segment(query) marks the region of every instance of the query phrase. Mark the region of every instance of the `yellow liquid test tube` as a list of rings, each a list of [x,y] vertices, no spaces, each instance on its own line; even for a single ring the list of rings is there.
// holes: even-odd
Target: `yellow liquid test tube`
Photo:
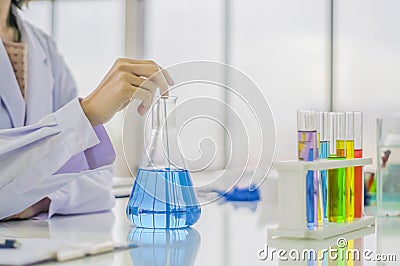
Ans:
[[[354,220],[354,186],[355,182],[354,175],[354,167],[348,167],[346,170],[346,221],[350,221]],[[346,159],[353,159],[354,157],[354,141],[346,141]]]
[[[354,220],[354,187],[355,183],[354,172],[354,167],[347,167],[346,170],[346,221],[350,221]],[[354,159],[354,117],[353,112],[346,112],[346,137],[345,135],[346,141],[346,159]]]
[[[318,225],[321,226],[324,224],[323,215],[323,211],[322,198],[321,193],[319,193],[318,196]],[[321,191],[322,188],[320,184],[319,187],[319,191]]]
[[[336,156],[339,157],[346,157],[345,142],[345,140],[343,139],[339,139],[341,140],[336,140]]]

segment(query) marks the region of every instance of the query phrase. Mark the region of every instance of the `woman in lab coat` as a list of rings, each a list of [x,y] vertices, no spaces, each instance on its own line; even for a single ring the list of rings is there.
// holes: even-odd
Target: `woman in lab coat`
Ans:
[[[28,218],[42,212],[48,215],[82,213],[108,210],[114,206],[114,198],[111,192],[112,164],[115,158],[114,150],[102,124],[111,119],[114,114],[125,107],[132,97],[142,101],[138,108],[138,113],[143,114],[149,109],[157,86],[164,93],[172,83],[168,74],[152,61],[118,59],[96,89],[86,98],[78,99],[75,84],[62,58],[57,51],[54,43],[47,35],[21,19],[18,8],[24,2],[16,0],[1,0],[0,5],[0,184],[0,220],[15,218]],[[147,79],[146,87],[139,86]]]

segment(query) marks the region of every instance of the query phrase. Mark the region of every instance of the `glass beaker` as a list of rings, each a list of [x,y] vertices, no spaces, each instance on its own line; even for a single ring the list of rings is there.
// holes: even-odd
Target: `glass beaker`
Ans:
[[[182,228],[190,226],[197,222],[200,216],[201,212],[193,186],[190,175],[178,145],[178,136],[176,128],[175,117],[174,111],[177,98],[170,96],[168,97],[160,97],[153,105],[151,111],[151,131],[145,143],[145,148],[126,210],[126,213],[131,222],[138,227],[147,228]]]
[[[378,215],[388,215],[386,216],[396,215],[396,216],[400,214],[400,116],[395,116],[387,118],[382,118],[377,120],[377,200],[377,207]]]

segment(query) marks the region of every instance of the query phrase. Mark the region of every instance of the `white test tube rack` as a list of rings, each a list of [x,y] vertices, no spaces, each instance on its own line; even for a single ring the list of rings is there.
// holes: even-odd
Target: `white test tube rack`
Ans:
[[[368,165],[372,163],[372,158],[356,158],[358,159],[334,160],[321,159],[316,161],[286,161],[276,162],[272,165],[278,172],[279,176],[278,183],[279,190],[278,195],[279,200],[278,203],[278,227],[274,228],[268,228],[268,238],[278,237],[304,239],[315,239],[320,240],[344,234],[367,227],[375,226],[375,217],[364,216],[345,223],[337,223],[327,222],[323,225],[318,226],[315,230],[311,230],[307,229],[306,214],[306,175],[308,170],[324,170]]]

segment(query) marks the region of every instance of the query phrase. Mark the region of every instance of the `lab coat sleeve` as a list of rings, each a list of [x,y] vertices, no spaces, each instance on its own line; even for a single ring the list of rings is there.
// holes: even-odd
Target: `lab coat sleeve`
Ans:
[[[115,198],[111,191],[113,172],[111,164],[96,169],[82,172],[75,175],[80,177],[68,183],[58,190],[48,196],[51,200],[48,215],[49,218],[55,214],[75,214],[109,210],[115,205]]]
[[[73,159],[56,172],[58,174],[67,173],[74,174],[79,177],[67,184],[59,190],[47,195],[51,200],[49,212],[49,217],[55,214],[71,214],[93,212],[107,210],[113,207],[115,200],[111,190],[113,174],[112,165],[116,156],[113,146],[103,125],[97,125],[94,130],[100,142],[84,151],[84,156],[90,170],[77,172],[74,166]],[[76,97],[77,93],[77,89],[76,84],[69,70],[52,39],[47,36],[47,41],[51,56],[52,69],[55,82],[54,97],[54,110],[60,108],[71,99]],[[81,158],[81,155],[75,157]]]
[[[56,112],[43,117],[37,124],[19,128],[0,130],[0,220],[21,211],[64,186],[80,176],[76,174],[70,173],[55,175],[53,174],[74,155],[98,144],[99,140],[93,128],[83,112],[78,99],[71,101]]]
[[[70,182],[58,190],[47,196],[51,199],[48,215],[48,219],[55,214],[73,214],[93,212],[103,211],[111,209],[115,203],[115,199],[111,190],[113,174],[113,168],[111,165],[115,159],[115,152],[108,136],[103,126],[96,126],[94,129],[100,141],[100,143],[84,151],[84,153],[90,170],[77,173],[78,178]],[[62,173],[63,171],[70,172],[66,164],[62,170],[56,173]]]

